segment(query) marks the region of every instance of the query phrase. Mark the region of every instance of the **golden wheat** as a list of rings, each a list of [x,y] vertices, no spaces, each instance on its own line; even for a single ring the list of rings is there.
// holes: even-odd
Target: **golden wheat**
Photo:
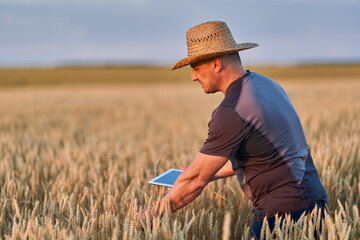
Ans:
[[[208,121],[212,111],[222,99],[221,94],[205,96],[197,85],[179,84],[175,86],[145,86],[81,87],[73,88],[65,86],[57,87],[0,89],[0,236],[6,239],[220,239],[223,231],[224,216],[229,212],[224,229],[230,229],[232,239],[249,239],[252,219],[251,205],[242,192],[235,176],[210,183],[197,200],[172,215],[165,208],[163,218],[146,216],[145,222],[137,215],[143,208],[158,205],[160,197],[166,193],[166,188],[148,185],[147,181],[168,168],[188,165],[206,137]],[[360,222],[359,213],[360,199],[359,168],[360,130],[360,81],[356,78],[340,81],[286,81],[279,79],[298,111],[321,179],[328,194],[328,211],[321,225],[316,208],[310,216],[304,216],[296,223],[278,218],[273,233],[265,224],[261,234],[267,239],[313,239],[315,233],[323,239],[360,239]]]

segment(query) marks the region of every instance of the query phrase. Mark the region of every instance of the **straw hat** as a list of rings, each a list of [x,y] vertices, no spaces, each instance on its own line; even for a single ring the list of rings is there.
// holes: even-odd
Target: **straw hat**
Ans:
[[[217,21],[209,21],[211,22],[206,22],[189,29],[186,33],[186,39],[188,51],[188,57],[184,58],[178,62],[174,65],[173,70],[208,59],[218,56],[252,48],[259,45],[255,43],[243,43],[237,44],[233,38],[231,33],[225,22]]]

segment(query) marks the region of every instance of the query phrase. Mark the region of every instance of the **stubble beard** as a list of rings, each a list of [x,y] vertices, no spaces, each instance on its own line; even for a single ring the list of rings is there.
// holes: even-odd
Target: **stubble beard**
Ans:
[[[205,86],[204,84],[200,82],[201,86],[203,89],[205,94],[211,94],[215,93],[219,91],[215,86],[211,85]]]
[[[210,88],[206,87],[203,85],[202,86],[205,94],[212,94],[217,92],[220,91],[214,88]]]

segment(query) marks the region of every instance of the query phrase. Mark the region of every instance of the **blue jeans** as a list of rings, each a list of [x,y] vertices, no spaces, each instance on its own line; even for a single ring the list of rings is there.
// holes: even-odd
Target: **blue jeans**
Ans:
[[[251,236],[251,237],[257,239],[255,240],[260,240],[261,231],[263,223],[262,219],[261,221],[253,221]],[[311,213],[311,211],[315,208],[315,204],[313,207],[297,211],[290,214],[291,215],[291,219],[296,222],[301,216],[305,211],[307,213],[305,214]],[[319,210],[320,208],[321,210],[321,222],[325,217],[325,206],[326,202],[324,201],[320,201],[316,202],[316,204]],[[271,217],[267,219],[271,231],[274,229],[275,225],[275,217]],[[282,215],[282,219],[281,224],[282,224],[285,215]],[[317,236],[314,237],[317,238]]]

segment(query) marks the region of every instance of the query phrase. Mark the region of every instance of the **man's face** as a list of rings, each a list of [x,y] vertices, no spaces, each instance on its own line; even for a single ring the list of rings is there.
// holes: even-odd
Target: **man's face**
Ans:
[[[192,65],[191,66],[193,69],[191,75],[191,80],[194,81],[198,81],[201,85],[201,86],[204,90],[205,93],[214,93],[220,90],[217,88],[216,73],[212,65],[214,61],[210,60],[206,60]]]

